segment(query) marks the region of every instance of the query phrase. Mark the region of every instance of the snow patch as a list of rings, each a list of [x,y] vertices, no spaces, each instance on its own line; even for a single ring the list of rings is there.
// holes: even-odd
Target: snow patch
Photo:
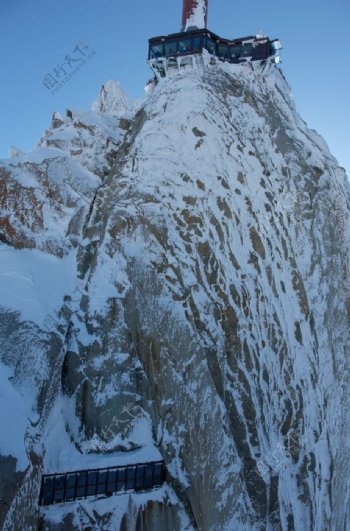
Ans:
[[[16,470],[25,470],[29,463],[25,448],[25,435],[28,424],[28,420],[33,414],[28,403],[15,388],[9,380],[13,376],[12,370],[0,361],[0,413],[1,423],[0,454],[3,456],[12,456],[17,459]]]
[[[45,320],[50,316],[52,320],[62,306],[64,295],[73,291],[75,284],[75,260],[73,255],[61,258],[36,250],[16,250],[5,245],[0,245],[0,306],[11,311],[19,312],[23,321],[32,321],[42,328],[45,324]]]
[[[143,442],[144,446],[138,449],[126,452],[101,452],[81,453],[72,441],[66,429],[66,412],[72,408],[69,399],[62,397],[58,397],[49,417],[44,435],[46,452],[44,458],[44,474],[108,467],[130,465],[137,463],[156,461],[163,459],[158,449],[154,446],[150,423],[147,419],[141,419],[135,426],[133,432],[130,437]],[[70,424],[75,423],[76,430],[79,431],[79,422],[77,418],[70,418]],[[92,446],[91,441],[88,449]]]

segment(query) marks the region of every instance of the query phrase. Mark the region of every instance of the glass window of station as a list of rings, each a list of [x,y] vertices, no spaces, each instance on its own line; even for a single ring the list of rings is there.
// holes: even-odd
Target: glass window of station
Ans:
[[[158,45],[154,45],[150,46],[150,59],[153,59],[164,56],[163,44],[156,44]]]

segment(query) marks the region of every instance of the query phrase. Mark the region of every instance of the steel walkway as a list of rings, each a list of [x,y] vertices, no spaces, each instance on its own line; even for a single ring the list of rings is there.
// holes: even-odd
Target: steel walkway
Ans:
[[[154,462],[96,469],[75,471],[73,472],[44,475],[42,479],[39,501],[39,505],[44,506],[72,501],[93,496],[103,495],[110,496],[115,493],[123,493],[129,491],[134,491],[147,490],[162,486],[165,480],[165,468],[164,461],[154,461]]]

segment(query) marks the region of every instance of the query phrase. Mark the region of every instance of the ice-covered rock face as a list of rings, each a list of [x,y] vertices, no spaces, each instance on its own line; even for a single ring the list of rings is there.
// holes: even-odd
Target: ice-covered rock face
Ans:
[[[82,250],[78,254],[79,272],[87,287],[78,316],[77,351],[67,353],[67,389],[77,400],[77,413],[82,418],[87,441],[97,432],[101,439],[114,414],[119,418],[130,400],[142,418],[142,411],[151,416],[155,439],[167,463],[171,484],[200,529],[236,529],[264,525],[313,529],[345,521],[345,511],[334,511],[340,491],[347,496],[345,475],[340,470],[348,460],[341,428],[341,412],[347,398],[340,391],[346,369],[348,265],[347,220],[349,192],[345,178],[320,137],[308,130],[293,108],[288,87],[279,71],[217,66],[164,81],[149,98],[139,116],[125,161],[118,160],[97,196]],[[143,444],[132,436],[133,420],[125,427],[125,446]],[[89,379],[82,378],[77,359],[81,360]],[[111,447],[119,429],[112,430]],[[96,359],[105,361],[96,368]],[[95,235],[90,245],[87,235]]]
[[[37,430],[36,455],[47,473],[107,461],[114,464],[164,457],[168,471],[168,485],[157,497],[132,495],[129,504],[117,498],[44,514],[44,522],[61,520],[76,528],[83,517],[85,524],[98,526],[101,518],[116,529],[179,530],[197,528],[202,530],[291,529],[344,529],[349,523],[349,401],[346,384],[349,374],[349,188],[346,177],[319,136],[307,128],[294,109],[285,80],[277,67],[214,65],[166,79],[159,84],[130,123],[108,172],[95,194],[77,248],[77,288],[63,307],[67,328],[51,380],[56,387]],[[24,508],[24,493],[16,505]],[[52,338],[59,337],[53,325]]]

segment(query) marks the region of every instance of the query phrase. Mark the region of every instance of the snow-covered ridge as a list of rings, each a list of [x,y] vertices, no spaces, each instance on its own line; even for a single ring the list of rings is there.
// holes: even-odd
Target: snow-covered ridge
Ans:
[[[137,107],[136,103],[124,93],[123,89],[115,82],[108,82],[94,105],[95,111],[74,111],[68,109],[65,118],[58,113],[54,113],[51,126],[46,132],[32,153],[25,153],[13,149],[12,159],[0,161],[0,184],[2,216],[0,220],[0,241],[8,242],[19,248],[34,247],[60,255],[66,253],[70,247],[76,245],[78,228],[82,221],[96,190],[101,184],[113,161],[133,120]]]

